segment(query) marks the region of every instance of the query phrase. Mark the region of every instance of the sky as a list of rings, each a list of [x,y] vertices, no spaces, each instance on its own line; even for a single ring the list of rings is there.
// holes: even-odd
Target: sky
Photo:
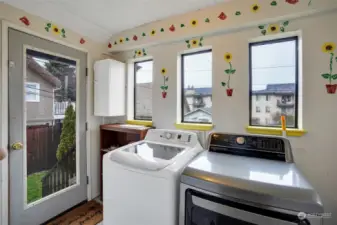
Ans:
[[[252,81],[253,85],[252,90],[258,90],[265,89],[267,84],[288,83],[295,83],[295,50],[296,42],[294,41],[275,43],[271,45],[261,45],[252,47],[252,73],[253,77]],[[184,84],[185,88],[192,85],[195,87],[212,87],[212,52],[207,53],[185,56],[184,61],[185,68],[184,73]],[[143,68],[138,71],[136,79],[136,83],[145,83],[152,82],[152,73],[153,61],[138,63]],[[238,75],[244,75],[240,73],[240,68],[236,67]]]

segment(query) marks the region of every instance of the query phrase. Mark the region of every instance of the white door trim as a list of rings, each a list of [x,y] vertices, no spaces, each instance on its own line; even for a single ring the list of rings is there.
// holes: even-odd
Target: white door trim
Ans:
[[[1,127],[0,146],[8,150],[7,148],[9,144],[8,141],[8,32],[9,28],[12,28],[37,37],[39,37],[71,48],[87,53],[87,67],[90,72],[92,66],[89,62],[90,56],[88,50],[83,48],[78,47],[70,44],[63,41],[57,40],[47,36],[38,33],[24,27],[22,27],[5,20],[1,20],[2,30],[1,54],[2,54],[1,70],[0,85],[1,90],[0,109],[0,121]],[[0,204],[1,204],[0,221],[0,225],[10,225],[8,220],[9,216],[9,189],[8,191],[9,182],[8,173],[9,175],[8,166],[8,152],[7,157],[1,162],[0,166],[1,176],[0,174],[1,181],[0,183],[1,187],[1,191],[0,195],[2,200]],[[89,108],[90,103],[89,101],[90,97],[89,95],[89,91],[87,91],[86,102],[87,111],[86,120],[88,123],[88,130],[86,133],[87,173],[90,179],[91,168],[90,157],[90,137],[89,126],[90,128],[89,119],[90,115]],[[91,200],[91,181],[87,186],[87,196],[88,200]],[[87,82],[87,90],[89,90],[90,86],[89,82]]]

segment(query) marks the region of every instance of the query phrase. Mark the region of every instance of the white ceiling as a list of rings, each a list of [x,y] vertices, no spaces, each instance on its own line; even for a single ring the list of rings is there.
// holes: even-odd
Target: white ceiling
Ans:
[[[187,12],[196,10],[222,2],[230,1],[228,0],[2,0],[13,6],[24,10],[29,13],[36,15],[51,21],[57,24],[62,25],[80,34],[88,37],[96,41],[101,42],[107,41],[111,36],[125,30],[129,29],[151,22]]]

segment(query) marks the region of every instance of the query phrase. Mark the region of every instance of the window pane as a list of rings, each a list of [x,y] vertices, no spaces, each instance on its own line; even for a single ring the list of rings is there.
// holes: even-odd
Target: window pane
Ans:
[[[137,120],[152,120],[152,91],[153,69],[153,61],[151,60],[152,61],[147,61],[139,62],[135,63],[135,105],[134,110],[135,108],[134,118]]]
[[[40,52],[28,49],[26,53],[26,97],[27,101],[25,105],[26,121],[26,151],[23,152],[26,154],[26,173],[27,203],[30,204],[71,186],[78,184],[77,180],[77,172],[76,140],[76,62]]]
[[[251,106],[251,125],[262,126],[281,126],[281,115],[285,115],[286,119],[287,127],[296,127],[296,116],[297,104],[296,100],[297,90],[297,51],[297,38],[291,38],[269,42],[252,44],[250,47],[251,55],[251,84],[252,95],[250,96]],[[259,108],[266,108],[266,111],[256,110]]]
[[[182,122],[203,123],[212,123],[212,52],[210,51],[195,54],[185,55],[182,56],[183,64],[182,62],[183,70],[182,77],[183,93],[183,97]]]

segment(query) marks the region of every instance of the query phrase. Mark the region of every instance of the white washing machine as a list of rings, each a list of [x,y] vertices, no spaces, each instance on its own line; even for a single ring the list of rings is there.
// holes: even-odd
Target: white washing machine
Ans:
[[[208,151],[204,151],[185,168],[181,177],[180,204],[180,214],[179,225],[222,225],[226,224],[235,225],[322,225],[323,207],[319,195],[296,167],[294,163],[290,144],[288,140],[284,138],[261,136],[220,133],[212,133],[209,138]]]
[[[104,155],[103,164],[103,223],[106,225],[175,225],[178,223],[178,215],[180,175],[187,164],[204,149],[200,144],[196,133],[183,131],[153,129],[148,131],[145,140],[127,145],[108,153]]]

